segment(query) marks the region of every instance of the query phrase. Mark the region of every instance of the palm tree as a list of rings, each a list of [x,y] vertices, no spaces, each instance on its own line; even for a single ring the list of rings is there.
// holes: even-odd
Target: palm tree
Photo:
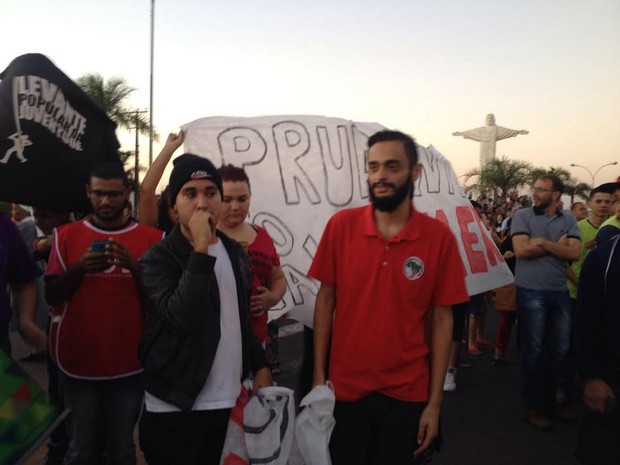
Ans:
[[[126,100],[132,92],[137,90],[128,84],[124,78],[120,77],[112,77],[106,81],[99,73],[90,73],[79,77],[76,81],[77,85],[98,105],[103,109],[110,119],[114,121],[118,127],[128,130],[133,130],[137,129],[140,134],[147,135],[149,132],[149,123],[144,114],[125,105]],[[129,162],[130,157],[134,157],[134,151],[119,151],[119,157],[124,166]],[[129,168],[127,174],[132,185],[134,182],[134,168]],[[158,140],[158,135],[154,131],[154,138]]]
[[[532,166],[529,162],[508,159],[505,155],[501,158],[492,160],[481,168],[476,168],[471,170],[465,174],[465,185],[471,179],[475,179],[474,183],[465,187],[466,192],[474,190],[480,192],[491,192],[495,196],[501,195],[504,198],[512,192],[530,184]]]
[[[140,134],[148,134],[149,130],[149,123],[145,116],[126,106],[125,102],[131,93],[136,90],[128,84],[124,78],[120,77],[113,77],[105,81],[103,77],[97,73],[90,73],[79,77],[76,82],[91,98],[94,102],[102,108],[111,120],[112,119],[120,128],[127,129],[135,129],[137,125]]]

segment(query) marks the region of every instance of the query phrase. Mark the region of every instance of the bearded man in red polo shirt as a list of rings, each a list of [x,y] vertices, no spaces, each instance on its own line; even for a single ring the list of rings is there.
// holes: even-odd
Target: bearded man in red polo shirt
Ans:
[[[314,323],[314,385],[325,384],[328,377],[335,387],[336,403],[334,413],[336,424],[329,444],[333,464],[411,464],[414,456],[420,460],[438,448],[439,415],[452,335],[451,305],[468,300],[464,268],[453,233],[442,223],[415,210],[412,201],[414,183],[421,171],[414,140],[402,132],[385,130],[377,133],[368,140],[368,187],[371,205],[343,210],[335,214],[327,224],[308,275],[322,282],[316,300]],[[329,375],[326,368],[329,351]]]

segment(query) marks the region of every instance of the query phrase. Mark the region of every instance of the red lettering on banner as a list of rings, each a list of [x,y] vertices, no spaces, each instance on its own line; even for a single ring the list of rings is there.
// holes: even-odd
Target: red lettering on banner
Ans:
[[[445,226],[450,227],[450,225],[447,217],[445,213],[442,209],[440,209],[435,211],[435,219],[436,219],[443,223]]]
[[[495,266],[499,263],[505,261],[495,244],[488,235],[484,232],[486,228],[481,219],[478,215],[475,215],[477,222],[482,233],[482,237],[485,244],[485,250],[487,258],[491,266]]]
[[[472,274],[479,273],[486,273],[488,269],[484,253],[478,250],[474,250],[473,246],[477,244],[481,244],[478,234],[469,230],[469,225],[476,224],[476,220],[474,217],[473,210],[468,206],[458,206],[456,209],[456,215],[459,226],[461,238]]]

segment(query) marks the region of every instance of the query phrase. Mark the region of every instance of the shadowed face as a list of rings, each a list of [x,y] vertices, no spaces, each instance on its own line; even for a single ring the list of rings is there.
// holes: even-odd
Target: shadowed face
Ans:
[[[27,210],[23,209],[19,204],[15,203],[13,203],[11,207],[11,211],[12,217],[15,221],[20,222],[25,218],[26,218],[31,215],[30,214]]]
[[[413,183],[418,177],[420,170],[420,164],[411,168],[403,143],[399,141],[386,141],[376,143],[369,149],[368,158],[368,186],[370,199],[377,210],[388,212],[394,211],[404,202],[408,202],[413,192]]]
[[[579,221],[584,219],[587,218],[588,214],[588,210],[586,204],[582,202],[577,202],[571,207],[571,212],[575,218]]]
[[[189,222],[195,212],[201,210],[207,211],[213,215],[214,222],[213,229],[219,220],[222,208],[222,197],[216,184],[208,179],[200,179],[196,180],[191,180],[184,184],[177,195],[174,209],[178,215],[179,224],[186,237],[191,237],[191,234],[187,236],[189,232]]]
[[[559,196],[559,192],[554,192],[552,188],[552,181],[548,179],[538,179],[535,183],[532,189],[532,193],[533,205],[538,208],[545,209],[552,205],[552,204]]]
[[[223,200],[222,211],[220,219],[220,223],[229,228],[233,229],[243,223],[248,216],[249,212],[251,193],[248,183],[244,181],[223,181]]]
[[[33,214],[36,226],[39,227],[44,234],[48,235],[52,233],[52,229],[69,221],[69,213],[65,211],[56,211],[49,209],[45,209],[34,207],[33,210]]]
[[[606,219],[610,212],[610,208],[612,197],[609,193],[599,192],[592,196],[592,198],[588,201],[588,205],[592,212],[592,216],[597,216],[595,217]]]
[[[126,187],[121,179],[104,179],[93,176],[87,186],[87,192],[94,214],[96,222],[103,225],[110,225],[125,219],[123,212],[127,202],[130,190]]]

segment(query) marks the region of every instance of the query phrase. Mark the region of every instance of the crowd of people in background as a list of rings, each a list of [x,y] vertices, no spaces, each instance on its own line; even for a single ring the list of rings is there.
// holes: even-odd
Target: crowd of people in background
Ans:
[[[553,175],[539,177],[528,195],[492,196],[484,193],[470,200],[515,277],[515,283],[474,296],[467,296],[464,271],[454,239],[445,226],[416,212],[412,202],[413,184],[420,171],[413,139],[397,131],[382,131],[369,139],[368,176],[370,206],[338,212],[328,223],[308,275],[320,282],[315,317],[313,386],[324,385],[329,378],[336,386],[336,426],[330,447],[333,463],[408,463],[412,456],[421,463],[439,449],[441,391],[457,391],[457,368],[469,358],[493,349],[493,367],[502,368],[514,327],[521,359],[524,420],[539,431],[552,430],[552,419],[576,422],[579,399],[586,405],[576,455],[585,464],[619,463],[620,411],[616,404],[620,391],[620,246],[620,180],[593,188],[587,200],[562,208],[563,182]],[[14,312],[17,328],[31,350],[22,361],[48,361],[50,399],[62,409],[71,409],[66,421],[49,438],[47,464],[136,463],[133,431],[139,419],[140,445],[149,464],[219,463],[231,409],[237,401],[242,380],[251,373],[254,392],[272,384],[272,374],[279,374],[277,324],[268,324],[268,312],[285,295],[286,283],[275,246],[266,230],[247,221],[252,192],[250,180],[243,168],[227,165],[217,168],[207,159],[187,153],[175,158],[168,185],[159,196],[155,193],[168,163],[185,138],[183,132],[171,135],[141,183],[137,219],[129,200],[131,190],[122,166],[110,162],[92,169],[85,192],[93,212],[78,220],[71,212],[13,204],[12,219],[0,214],[0,349],[10,354],[9,319]],[[486,313],[491,307],[501,312],[494,342],[485,339]],[[375,266],[358,283],[355,270]]]
[[[454,321],[453,352],[444,384],[444,391],[456,391],[457,365],[467,366],[468,362],[458,358],[461,340],[467,342],[466,356],[478,356],[483,349],[494,349],[493,366],[501,367],[511,334],[518,321],[517,344],[520,353],[523,389],[523,415],[528,424],[541,431],[550,431],[553,427],[552,419],[568,422],[577,422],[580,401],[584,403],[576,456],[583,463],[600,464],[617,463],[620,455],[616,440],[620,435],[620,414],[617,405],[620,383],[620,309],[617,293],[620,284],[616,246],[620,237],[620,180],[595,187],[590,191],[587,201],[576,201],[565,211],[561,199],[564,190],[562,181],[555,176],[540,176],[531,190],[531,197],[514,195],[492,199],[484,193],[472,202],[515,277],[515,282],[481,295],[471,296],[468,305],[453,307]],[[482,338],[486,309],[492,306],[500,313],[494,344]]]

